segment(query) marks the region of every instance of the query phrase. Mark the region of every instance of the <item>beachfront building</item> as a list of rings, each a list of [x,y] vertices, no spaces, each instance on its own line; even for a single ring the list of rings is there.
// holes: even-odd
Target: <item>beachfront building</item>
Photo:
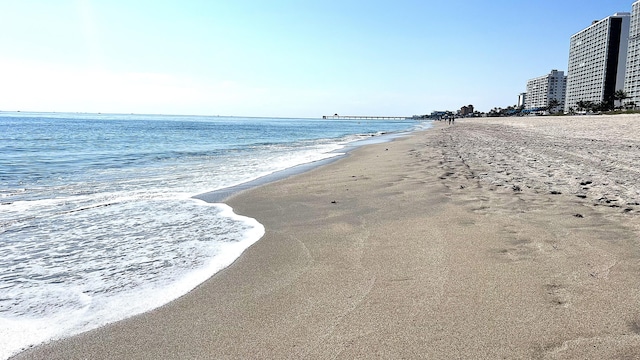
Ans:
[[[565,112],[578,108],[578,102],[606,103],[613,105],[615,91],[624,89],[624,84],[630,21],[630,13],[617,13],[599,21],[594,21],[590,26],[571,36],[567,78],[567,85],[565,105]]]
[[[517,106],[519,109],[523,109],[525,106],[526,96],[526,92],[524,93],[520,93],[518,97]]]
[[[637,106],[640,105],[640,1],[637,1],[632,4],[632,9],[630,19],[630,24],[625,79],[624,86],[624,90],[629,97],[626,103],[633,103]]]
[[[471,105],[464,106],[460,108],[459,115],[463,117],[473,115],[474,111],[474,106],[470,104]]]
[[[559,71],[554,69],[549,74],[528,80],[526,88],[526,94],[524,97],[524,106],[525,110],[534,111],[548,111],[552,113],[560,111],[564,108],[567,76],[565,76],[563,71]],[[556,106],[550,109],[547,107],[555,102]]]

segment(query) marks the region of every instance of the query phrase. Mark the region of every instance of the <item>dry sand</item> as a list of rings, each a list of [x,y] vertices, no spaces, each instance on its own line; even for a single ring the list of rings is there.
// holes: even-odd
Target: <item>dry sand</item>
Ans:
[[[239,359],[457,359],[587,359],[640,358],[640,117],[621,116],[457,120],[453,126],[437,123],[435,128],[393,142],[362,147],[343,160],[285,180],[244,192],[227,201],[239,213],[257,218],[268,229],[265,236],[232,265],[190,293],[160,309],[85,334],[24,352],[17,358],[42,359],[188,359],[192,358]]]

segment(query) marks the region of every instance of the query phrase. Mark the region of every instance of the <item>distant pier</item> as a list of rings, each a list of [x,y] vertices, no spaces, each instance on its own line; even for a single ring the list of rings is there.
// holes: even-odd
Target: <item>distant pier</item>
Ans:
[[[381,120],[404,120],[409,119],[412,117],[402,116],[345,116],[339,115],[335,114],[337,115],[330,115],[326,116],[326,115],[321,118],[326,119],[360,119]]]

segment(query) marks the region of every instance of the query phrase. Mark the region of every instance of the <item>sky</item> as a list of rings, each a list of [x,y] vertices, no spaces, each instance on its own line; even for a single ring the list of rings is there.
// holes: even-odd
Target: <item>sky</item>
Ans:
[[[553,69],[566,71],[570,36],[598,20],[618,12],[630,12],[633,0],[387,0],[134,0],[0,0],[0,111],[26,111],[296,117],[315,118],[331,114],[352,115],[405,116],[427,114],[436,110],[455,110],[472,103],[479,112],[515,104],[528,79],[545,75]]]

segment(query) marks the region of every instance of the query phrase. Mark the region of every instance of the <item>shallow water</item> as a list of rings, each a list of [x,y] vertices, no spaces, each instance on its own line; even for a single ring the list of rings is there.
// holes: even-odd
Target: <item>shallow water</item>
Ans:
[[[55,114],[0,113],[0,339],[0,360],[27,346],[81,332],[155,308],[184,294],[232,262],[264,233],[263,226],[253,219],[235,215],[228,206],[193,199],[194,195],[239,184],[297,165],[337,156],[347,144],[387,132],[407,131],[421,125],[413,121],[369,121],[302,119],[238,118],[132,115]]]

